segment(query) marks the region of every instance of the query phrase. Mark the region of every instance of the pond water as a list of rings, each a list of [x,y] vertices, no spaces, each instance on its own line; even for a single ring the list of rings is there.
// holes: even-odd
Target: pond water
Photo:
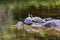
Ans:
[[[5,10],[6,9],[0,9],[0,40],[34,40],[38,40],[39,37],[39,40],[40,40],[39,36],[40,37],[37,32],[36,36],[35,34],[33,34],[27,33],[24,29],[22,33],[19,29],[18,31],[16,27],[17,26],[9,25],[14,22],[10,21],[12,20],[11,17],[11,15],[6,13]],[[7,12],[8,12],[8,11],[7,10]],[[37,36],[37,39],[36,38]],[[43,39],[42,38],[42,40],[43,40]],[[45,38],[45,40],[46,40],[46,39]]]

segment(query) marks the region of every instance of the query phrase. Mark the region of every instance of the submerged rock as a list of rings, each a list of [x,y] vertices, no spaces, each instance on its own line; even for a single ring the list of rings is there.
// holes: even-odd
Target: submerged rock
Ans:
[[[60,31],[60,20],[52,20],[50,21],[46,21],[48,22],[44,23],[44,27],[56,29],[56,30]]]

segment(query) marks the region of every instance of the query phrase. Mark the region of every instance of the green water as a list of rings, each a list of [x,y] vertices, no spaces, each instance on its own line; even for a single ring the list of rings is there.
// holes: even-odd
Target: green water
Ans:
[[[51,36],[46,35],[44,36],[41,35],[39,31],[39,33],[29,33],[24,30],[19,31],[21,30],[17,30],[16,26],[10,26],[12,25],[8,26],[7,26],[3,28],[4,27],[0,28],[0,40],[60,40],[60,36],[53,35]]]
[[[13,13],[16,14],[14,15],[15,16],[15,19],[17,18],[18,21],[18,18],[23,17],[25,18],[27,16],[26,14],[30,13],[33,14],[34,16],[42,16],[42,17],[45,17],[46,16],[47,17],[47,16],[53,16],[54,17],[60,16],[60,13],[59,10],[60,10],[60,0],[53,0],[53,1],[52,0],[49,0],[47,1],[47,0],[29,0],[27,1],[27,0],[19,0],[18,2],[17,0],[13,0],[14,1],[10,0],[10,2],[7,1],[7,0],[4,1],[3,0],[0,0],[0,5],[2,8],[7,8],[7,15],[8,17],[7,18],[9,19],[6,22],[9,22],[7,23],[7,26],[5,22],[1,20],[0,22],[0,40],[60,40],[60,36],[53,35],[53,36],[48,36],[48,35],[46,35],[43,37],[43,36],[41,36],[41,34],[38,33],[27,33],[25,30],[22,30],[22,32],[20,30],[17,30],[16,26],[11,26],[11,24],[13,24]],[[15,23],[14,24],[17,22],[14,20]],[[31,5],[32,7],[30,7]],[[46,11],[44,11],[45,9]],[[49,34],[48,32],[47,34]],[[24,14],[24,13],[26,13]],[[59,13],[57,14],[57,13]],[[52,14],[54,14],[52,15]],[[42,8],[42,9],[41,9]],[[40,9],[41,9],[41,10]],[[56,13],[55,12],[56,12]],[[4,13],[5,14],[5,13]],[[35,15],[34,15],[35,14]],[[4,18],[4,17],[3,17]],[[1,19],[1,18],[0,18]],[[6,19],[6,18],[5,18]]]
[[[17,30],[17,28],[13,26],[14,27],[6,27],[2,28],[4,27],[0,28],[0,40],[30,40],[34,39],[32,34],[30,37],[28,33],[27,35],[27,32],[23,30],[23,31],[20,32],[20,30]]]

